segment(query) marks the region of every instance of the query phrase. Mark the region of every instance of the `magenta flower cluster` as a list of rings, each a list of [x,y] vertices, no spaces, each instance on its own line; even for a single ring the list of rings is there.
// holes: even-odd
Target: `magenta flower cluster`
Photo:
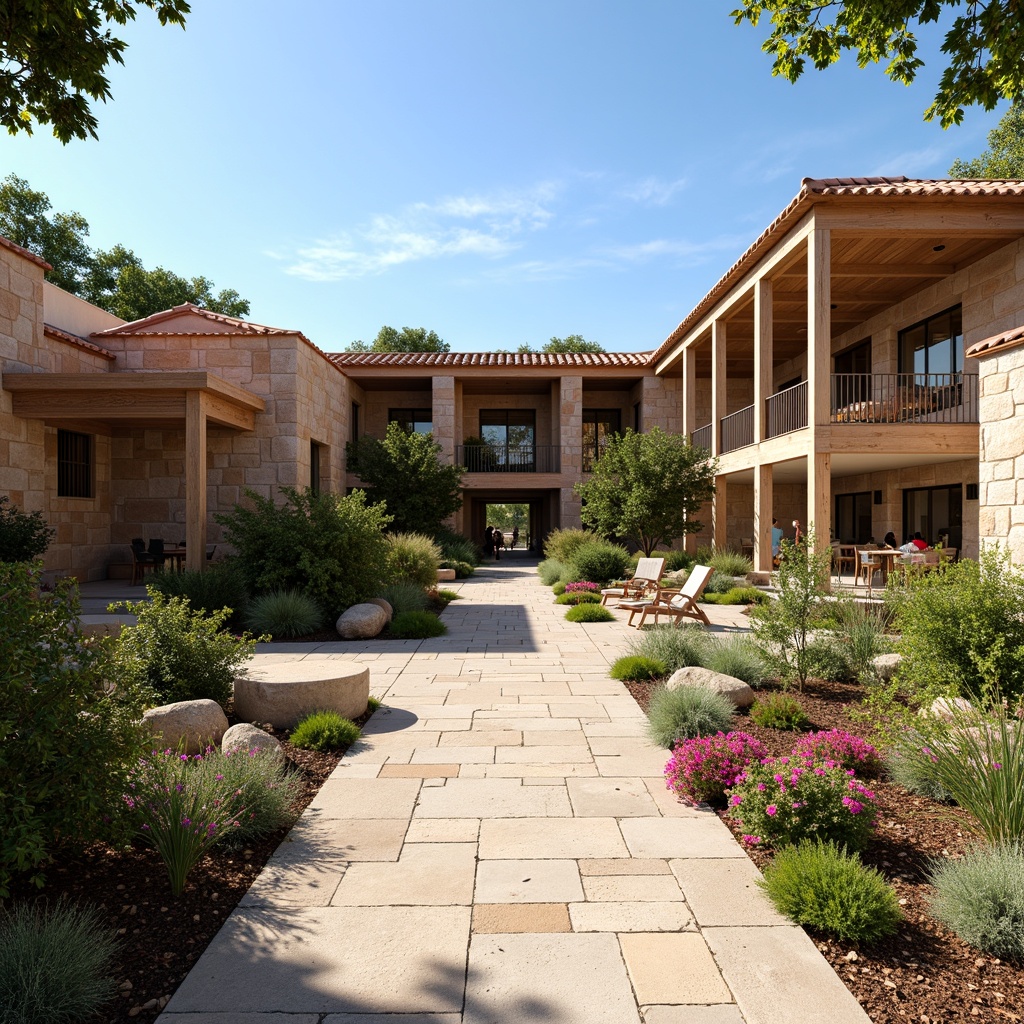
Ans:
[[[726,790],[735,783],[748,764],[766,757],[768,751],[759,740],[744,732],[718,733],[713,736],[684,740],[676,746],[664,770],[667,787],[682,797],[692,802],[723,803]]]
[[[566,584],[564,592],[568,593],[597,592],[600,588],[596,583],[585,581],[571,582]]]
[[[812,732],[793,748],[794,756],[816,761],[834,761],[846,768],[853,768],[862,772],[876,772],[880,763],[880,756],[878,750],[865,740],[844,730],[833,729],[826,731]]]

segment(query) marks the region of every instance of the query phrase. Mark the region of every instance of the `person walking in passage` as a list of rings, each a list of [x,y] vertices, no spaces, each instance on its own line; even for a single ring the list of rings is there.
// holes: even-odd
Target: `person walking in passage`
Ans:
[[[502,533],[499,528],[495,528],[492,535],[495,561],[500,560],[499,551],[504,547],[504,538]]]
[[[494,554],[494,538],[493,540],[494,528],[491,526],[487,526],[484,533],[484,544],[483,546],[485,558],[492,558]]]
[[[519,531],[518,527],[514,527],[512,533],[512,549],[514,550],[518,543],[519,535]]]

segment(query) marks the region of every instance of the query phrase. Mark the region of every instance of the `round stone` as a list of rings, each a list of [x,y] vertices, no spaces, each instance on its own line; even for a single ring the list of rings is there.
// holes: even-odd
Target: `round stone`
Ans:
[[[393,607],[386,599],[378,597],[376,598],[372,598],[366,603],[376,605],[384,610],[389,624],[393,617]]]
[[[229,727],[225,713],[217,702],[207,699],[200,699],[173,703],[147,710],[143,716],[143,723],[164,748],[176,749],[183,743],[185,753],[200,753],[208,746],[218,744]]]
[[[375,637],[383,630],[388,621],[388,617],[384,608],[375,603],[362,603],[351,606],[338,619],[336,625],[337,632],[343,639],[367,639]]]
[[[369,672],[366,667],[338,661],[304,661],[276,662],[250,669],[245,677],[236,678],[234,685],[234,709],[239,719],[248,722],[267,722],[276,728],[291,729],[303,718],[314,711],[330,710],[353,720],[366,712],[369,695]]]
[[[739,679],[701,667],[693,666],[677,670],[667,681],[666,688],[672,690],[685,686],[696,687],[704,687],[720,693],[726,697],[737,707],[748,707],[755,701],[754,692],[747,683]]]
[[[278,757],[284,757],[281,745],[277,738],[254,725],[243,722],[232,726],[225,732],[221,744],[221,749],[225,753],[235,750],[249,751],[253,750],[268,751]]]

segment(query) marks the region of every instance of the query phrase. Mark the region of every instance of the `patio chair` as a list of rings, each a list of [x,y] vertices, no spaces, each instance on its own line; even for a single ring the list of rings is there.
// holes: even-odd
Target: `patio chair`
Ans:
[[[677,626],[684,618],[696,619],[706,625],[711,625],[706,615],[697,603],[713,573],[713,569],[707,566],[697,565],[692,570],[682,590],[660,590],[652,600],[629,602],[621,601],[619,607],[630,609],[629,625],[633,625],[635,616],[640,615],[640,620],[635,627],[639,629],[643,627],[648,616],[653,616],[656,624],[661,615],[668,615]]]
[[[662,558],[642,558],[638,560],[636,569],[632,578],[619,584],[601,591],[601,604],[606,605],[611,598],[618,598],[620,603],[624,600],[637,600],[642,598],[651,590],[656,590],[659,585],[664,569],[666,560]]]
[[[873,556],[869,553],[866,557],[861,549],[856,549],[856,584],[860,585],[862,575],[870,595],[872,590],[872,580],[875,572],[880,570],[882,566],[881,558]]]
[[[857,550],[856,545],[848,544],[840,544],[833,550],[833,560],[840,582],[842,579],[844,566],[849,566],[852,575],[856,575],[857,561]]]
[[[132,538],[130,545],[132,556],[132,573],[131,586],[141,582],[147,570],[151,572],[155,570],[156,566],[155,558],[147,551],[144,538]]]

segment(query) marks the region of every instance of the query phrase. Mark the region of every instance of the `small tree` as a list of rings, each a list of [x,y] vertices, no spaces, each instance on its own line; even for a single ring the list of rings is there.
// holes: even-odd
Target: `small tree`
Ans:
[[[829,589],[831,557],[831,549],[815,550],[814,532],[811,528],[800,545],[784,539],[781,545],[781,560],[777,576],[778,598],[755,607],[751,614],[751,627],[755,641],[768,662],[786,684],[796,679],[800,691],[807,678],[811,661],[811,634],[816,627],[822,624],[824,598]]]
[[[430,435],[405,431],[398,423],[390,422],[383,441],[366,436],[346,448],[349,464],[354,465],[372,500],[384,503],[391,520],[391,531],[435,535],[444,521],[462,506],[461,488],[462,467],[441,464],[438,457],[441,450]]]
[[[582,521],[600,532],[628,538],[649,556],[660,544],[703,529],[703,524],[695,518],[702,505],[713,496],[717,460],[708,459],[703,449],[693,447],[685,437],[666,433],[655,427],[645,434],[627,430],[624,435],[612,437],[595,464],[590,478],[576,484],[575,489],[583,500]]]
[[[0,562],[18,562],[31,561],[44,553],[55,533],[46,523],[41,512],[26,513],[11,503],[8,496],[0,496]]]

